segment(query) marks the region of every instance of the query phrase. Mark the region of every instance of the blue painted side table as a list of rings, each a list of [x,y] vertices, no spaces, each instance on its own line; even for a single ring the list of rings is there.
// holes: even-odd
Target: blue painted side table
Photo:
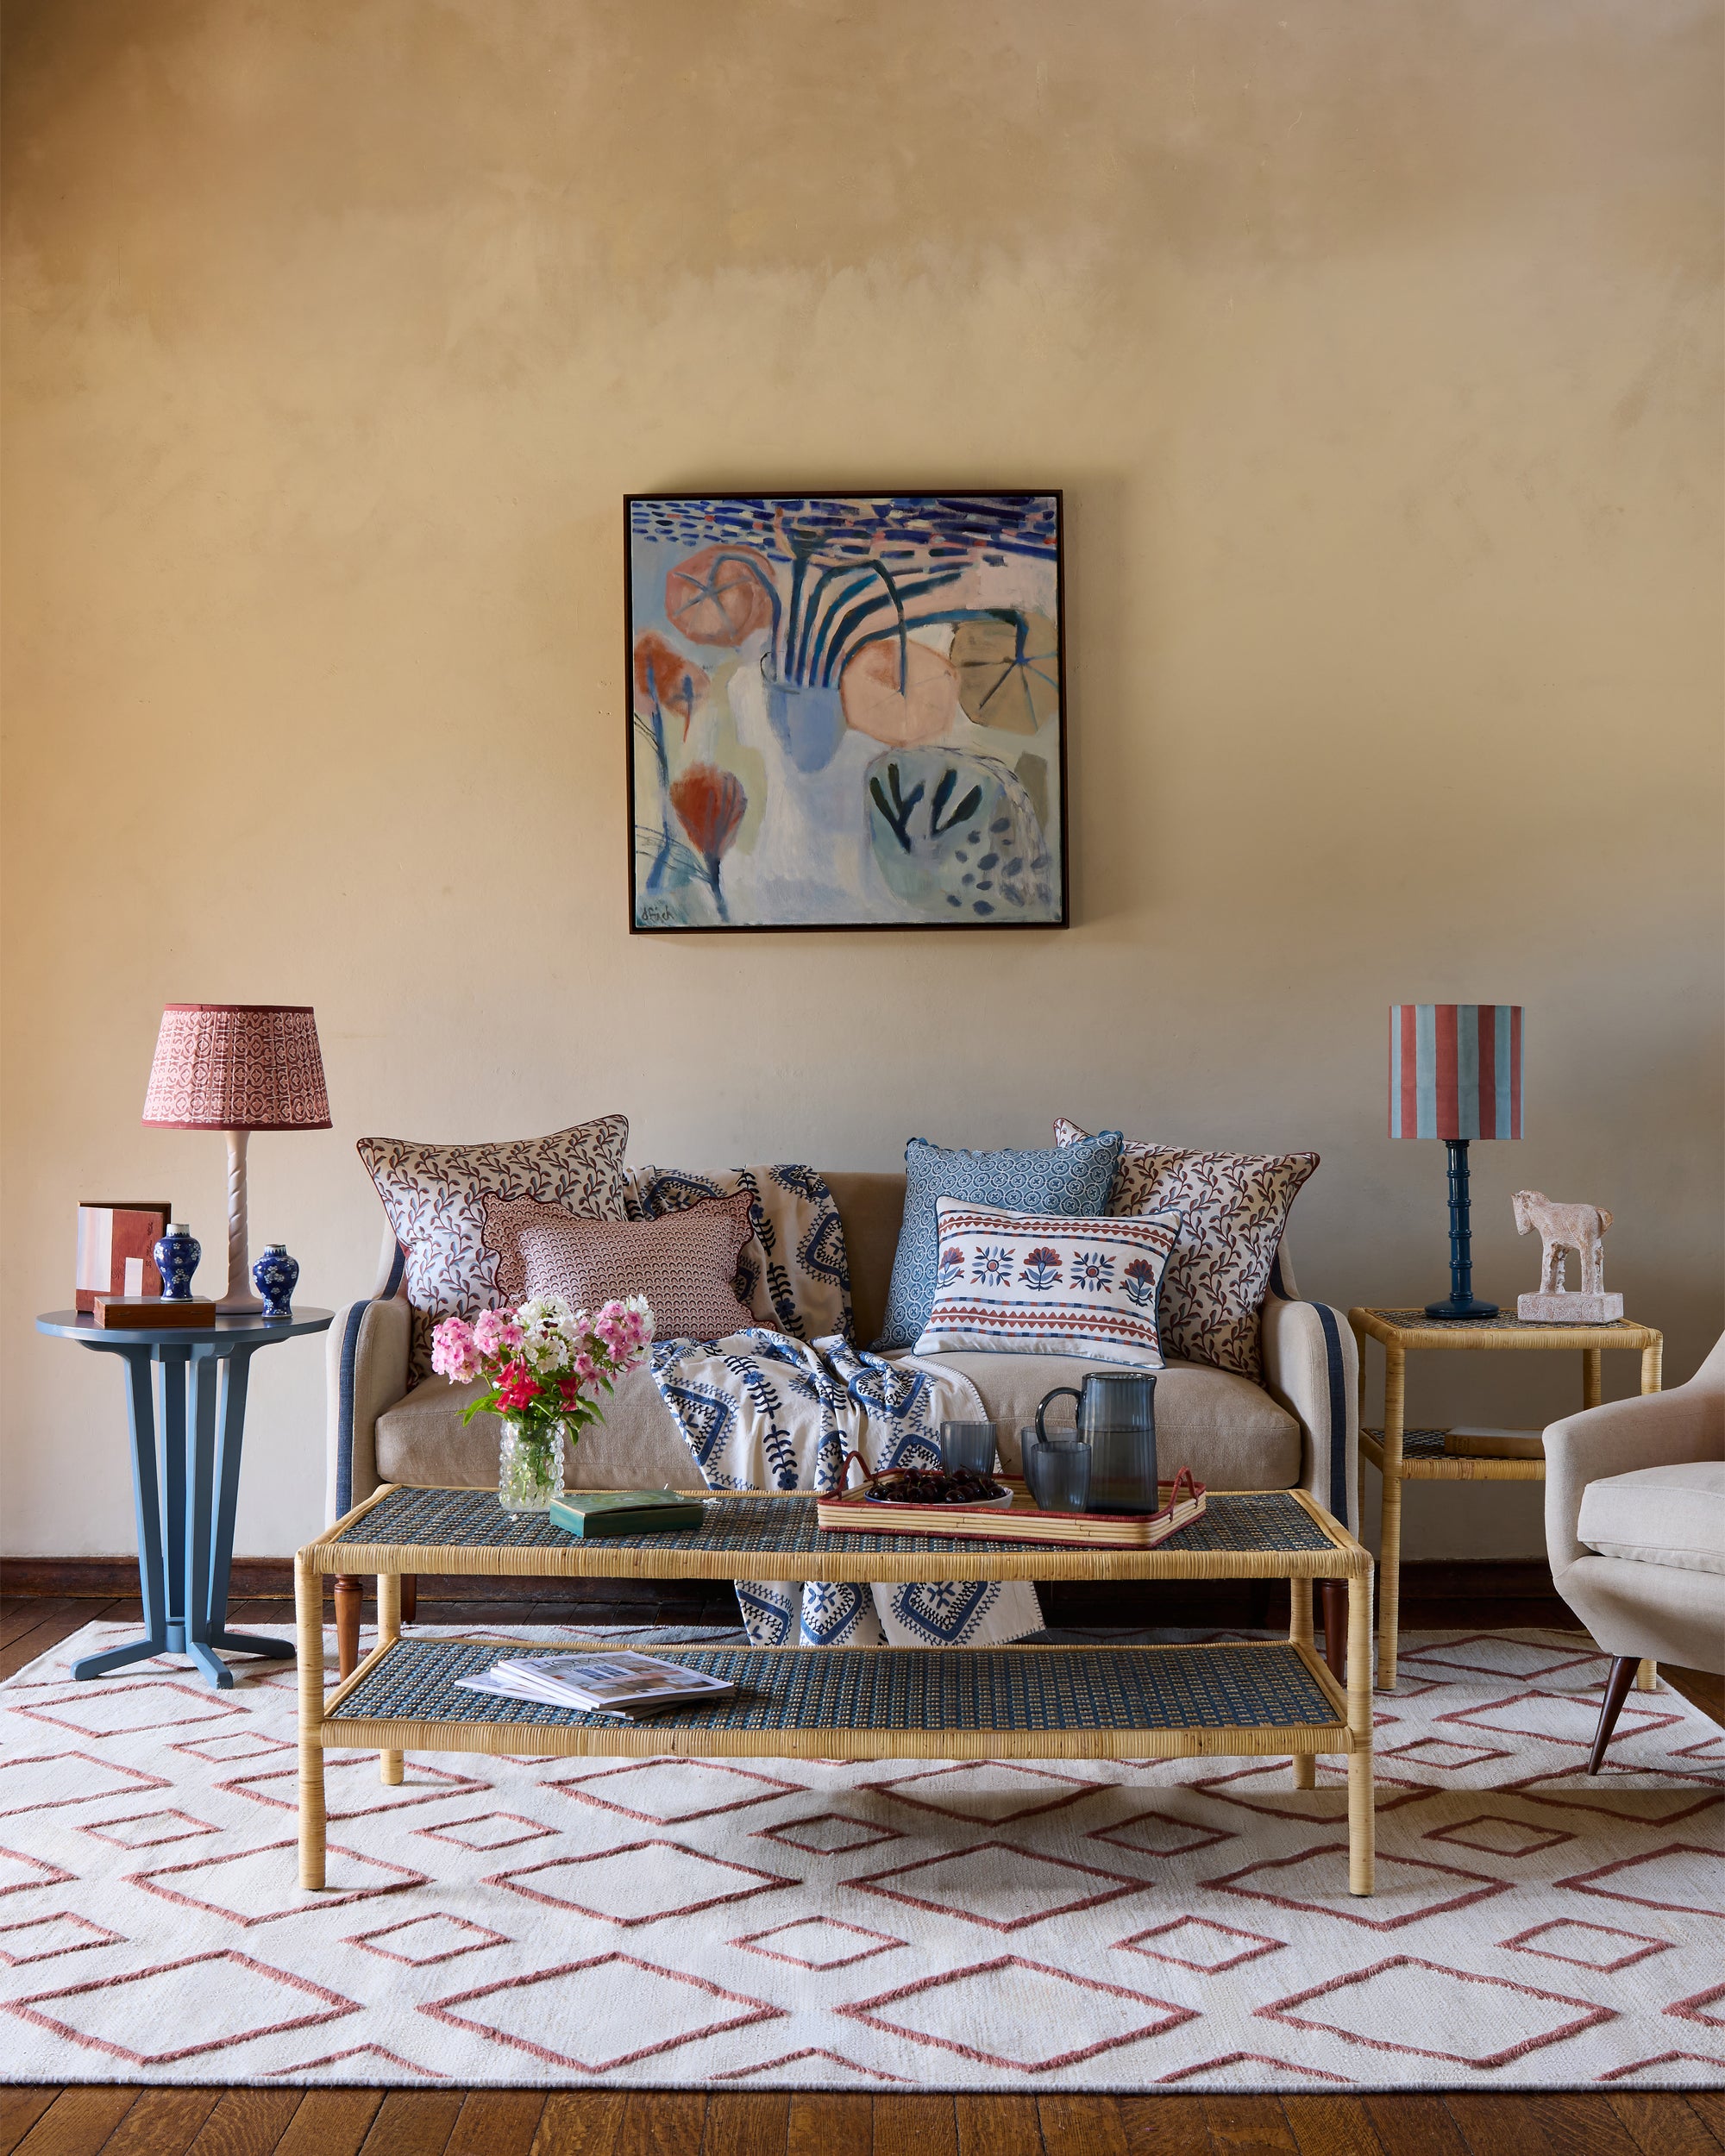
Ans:
[[[135,1501],[145,1638],[83,1658],[73,1665],[73,1677],[83,1680],[165,1652],[186,1654],[217,1689],[230,1689],[234,1679],[216,1649],[285,1659],[295,1654],[292,1643],[227,1630],[226,1614],[250,1359],[260,1347],[329,1328],[332,1311],[301,1307],[290,1319],[265,1321],[252,1313],[217,1314],[213,1326],[102,1331],[90,1316],[64,1310],[37,1317],[36,1329],[125,1359],[127,1373]],[[158,1474],[158,1424],[151,1366],[159,1369],[160,1470]]]

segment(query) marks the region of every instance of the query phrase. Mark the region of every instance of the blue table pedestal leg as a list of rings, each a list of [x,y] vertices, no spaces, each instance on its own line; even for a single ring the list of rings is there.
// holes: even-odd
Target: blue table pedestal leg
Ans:
[[[185,1566],[185,1651],[217,1689],[232,1689],[233,1673],[216,1656],[210,1641],[210,1609],[218,1367],[216,1357],[208,1351],[193,1350],[190,1373],[191,1382],[186,1429],[184,1552]]]
[[[153,1354],[147,1346],[109,1351],[122,1355],[126,1367],[137,1542],[145,1634],[141,1639],[80,1658],[72,1667],[74,1679],[87,1679],[168,1651],[160,1489],[157,1469],[155,1420],[152,1394]]]
[[[291,1641],[228,1630],[226,1620],[251,1349],[239,1346],[226,1361],[219,1420],[219,1444],[215,1472],[215,1514],[207,1576],[207,1610],[204,1638],[210,1648],[256,1655],[271,1659],[292,1659],[295,1651]]]

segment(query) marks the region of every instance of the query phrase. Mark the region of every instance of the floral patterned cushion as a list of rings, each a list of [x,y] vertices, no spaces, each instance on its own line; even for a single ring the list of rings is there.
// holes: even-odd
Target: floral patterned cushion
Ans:
[[[901,1231],[894,1263],[883,1329],[874,1348],[882,1353],[909,1348],[926,1326],[935,1290],[938,1200],[944,1194],[971,1204],[1077,1219],[1103,1213],[1122,1142],[1119,1132],[1107,1132],[1052,1151],[1006,1150],[994,1152],[942,1148],[913,1138],[906,1145],[906,1192]]]
[[[1128,1140],[1125,1145],[1107,1208],[1113,1215],[1142,1214],[1173,1207],[1183,1216],[1184,1228],[1168,1269],[1162,1309],[1163,1344],[1167,1353],[1262,1381],[1259,1314],[1293,1200],[1320,1163],[1316,1153],[1261,1156],[1164,1147]],[[1063,1119],[1055,1124],[1056,1140],[1063,1146],[1083,1142],[1085,1132]]]
[[[559,1295],[574,1308],[593,1312],[610,1299],[644,1294],[653,1311],[655,1340],[719,1341],[761,1324],[736,1290],[739,1257],[754,1235],[750,1195],[741,1190],[729,1198],[707,1200],[658,1219],[613,1221],[572,1218],[566,1210],[530,1200],[486,1201],[488,1241],[494,1235],[505,1248],[504,1280],[526,1296]]]
[[[416,1383],[430,1373],[430,1332],[448,1315],[471,1317],[506,1300],[499,1276],[499,1252],[486,1242],[484,1198],[534,1199],[588,1218],[621,1219],[626,1216],[623,1163],[628,1132],[627,1117],[616,1113],[538,1138],[465,1146],[362,1138],[356,1148],[378,1191],[405,1259],[404,1292],[414,1312],[409,1374]]]
[[[1180,1234],[1181,1215],[1171,1210],[1129,1216],[1079,1219],[983,1208],[944,1196],[938,1200],[938,1244],[935,1290],[927,1325],[914,1345],[917,1354],[990,1351],[1077,1357],[1106,1363],[1160,1369],[1164,1364],[1157,1324],[1157,1304],[1166,1266]]]
[[[746,1193],[750,1200],[754,1235],[743,1247],[737,1266],[737,1293],[754,1314],[756,1323],[811,1343],[836,1334],[850,1341],[852,1332],[850,1275],[842,1222],[831,1191],[819,1173],[800,1164],[780,1163],[711,1174],[640,1166],[626,1172],[625,1199],[630,1219],[658,1219],[707,1200]]]

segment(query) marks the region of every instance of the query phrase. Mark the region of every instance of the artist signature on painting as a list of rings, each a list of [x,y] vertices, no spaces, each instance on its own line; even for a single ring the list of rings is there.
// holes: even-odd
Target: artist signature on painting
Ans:
[[[637,908],[637,925],[643,927],[674,927],[681,924],[677,909],[671,902],[656,898],[642,900]]]

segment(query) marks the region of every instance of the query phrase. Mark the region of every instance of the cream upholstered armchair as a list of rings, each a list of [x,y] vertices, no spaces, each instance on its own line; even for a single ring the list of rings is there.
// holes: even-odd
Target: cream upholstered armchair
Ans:
[[[1553,1580],[1559,1594],[1613,1662],[1588,1770],[1597,1773],[1638,1664],[1657,1660],[1725,1675],[1725,1338],[1721,1338],[1691,1381],[1670,1391],[1603,1405],[1552,1425],[1545,1432],[1546,1540]]]

